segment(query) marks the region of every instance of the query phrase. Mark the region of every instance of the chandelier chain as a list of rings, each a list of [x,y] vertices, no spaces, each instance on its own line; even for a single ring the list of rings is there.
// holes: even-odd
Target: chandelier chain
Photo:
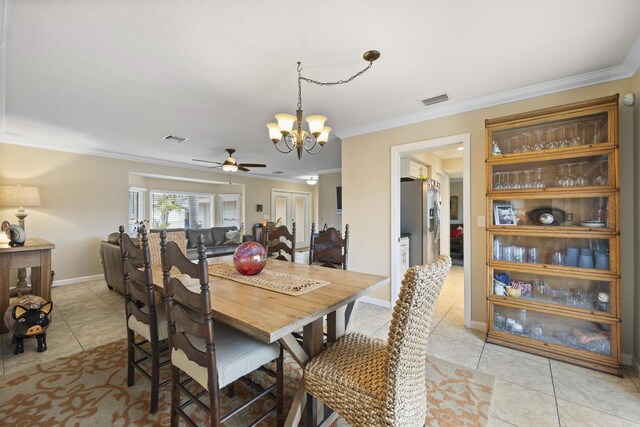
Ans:
[[[333,82],[323,82],[307,78],[300,75],[301,68],[298,69],[299,73],[299,79],[306,81],[306,82],[322,86],[331,86],[343,84],[350,82],[368,70],[373,65],[373,61],[369,61],[369,65],[362,70],[345,80],[340,80]]]

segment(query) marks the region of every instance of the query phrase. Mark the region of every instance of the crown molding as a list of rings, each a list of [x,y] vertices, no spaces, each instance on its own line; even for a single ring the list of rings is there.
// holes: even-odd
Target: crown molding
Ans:
[[[316,172],[319,175],[328,174],[332,173],[341,172],[342,170],[342,168],[334,168],[336,169],[331,169],[323,170]]]
[[[579,75],[537,84],[463,101],[455,103],[447,103],[432,107],[426,111],[382,121],[374,124],[353,128],[340,132],[340,139],[353,137],[370,133],[444,117],[494,106],[538,97],[559,92],[632,77],[640,67],[640,37],[635,41],[622,64],[612,67]]]
[[[261,175],[257,174],[245,175],[240,176],[236,175],[231,176],[211,171],[207,166],[200,166],[179,162],[153,158],[142,156],[105,151],[100,150],[86,149],[79,147],[53,146],[49,144],[45,144],[28,142],[12,143],[4,134],[0,136],[0,145],[5,144],[56,151],[93,156],[158,165],[172,167],[176,167],[184,169],[206,171],[214,175],[215,179],[228,184],[234,178],[239,177],[243,179],[256,179],[301,184],[306,184],[298,179],[293,179]],[[234,184],[243,184],[243,182],[231,182]],[[139,174],[138,172],[131,170],[130,173]]]

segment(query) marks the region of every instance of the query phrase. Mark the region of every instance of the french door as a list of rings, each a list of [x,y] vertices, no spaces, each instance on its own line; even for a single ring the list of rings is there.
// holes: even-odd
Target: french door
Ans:
[[[278,225],[285,225],[290,229],[293,222],[296,221],[296,248],[308,247],[309,243],[311,226],[311,193],[301,192],[294,192],[283,190],[272,189],[271,212],[271,221],[280,223]]]

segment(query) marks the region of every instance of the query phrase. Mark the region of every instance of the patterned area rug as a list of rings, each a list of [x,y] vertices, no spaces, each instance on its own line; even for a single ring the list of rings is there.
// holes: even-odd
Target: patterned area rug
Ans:
[[[75,355],[38,365],[27,371],[18,372],[0,378],[0,419],[4,425],[21,426],[63,426],[82,425],[105,426],[130,426],[169,425],[170,387],[166,386],[161,389],[159,411],[154,415],[149,414],[149,382],[137,375],[135,386],[126,387],[126,349],[124,340],[104,345]],[[427,363],[428,414],[425,424],[429,426],[481,426],[487,423],[494,378],[432,357]],[[289,407],[301,371],[292,359],[285,358],[285,408]],[[273,401],[265,400],[262,405],[256,405],[231,419],[227,426],[247,426],[260,413],[273,406]],[[254,391],[239,380],[236,384],[236,397],[230,398],[223,392],[222,412],[226,413]],[[265,384],[266,374],[254,373],[253,381]],[[274,415],[262,425],[276,425]],[[200,426],[206,422],[201,415],[196,413]],[[168,378],[169,374],[167,368],[163,372],[163,378]],[[191,405],[193,411],[197,411],[195,405]],[[337,425],[346,425],[338,420]]]

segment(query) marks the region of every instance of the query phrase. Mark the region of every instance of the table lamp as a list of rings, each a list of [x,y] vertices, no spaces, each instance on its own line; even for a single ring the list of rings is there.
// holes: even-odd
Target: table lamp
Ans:
[[[24,208],[40,206],[40,196],[38,187],[17,185],[15,186],[0,186],[0,206],[5,207],[17,207],[19,208],[15,215],[19,220],[19,225],[24,231],[25,227],[25,220],[27,214]]]

